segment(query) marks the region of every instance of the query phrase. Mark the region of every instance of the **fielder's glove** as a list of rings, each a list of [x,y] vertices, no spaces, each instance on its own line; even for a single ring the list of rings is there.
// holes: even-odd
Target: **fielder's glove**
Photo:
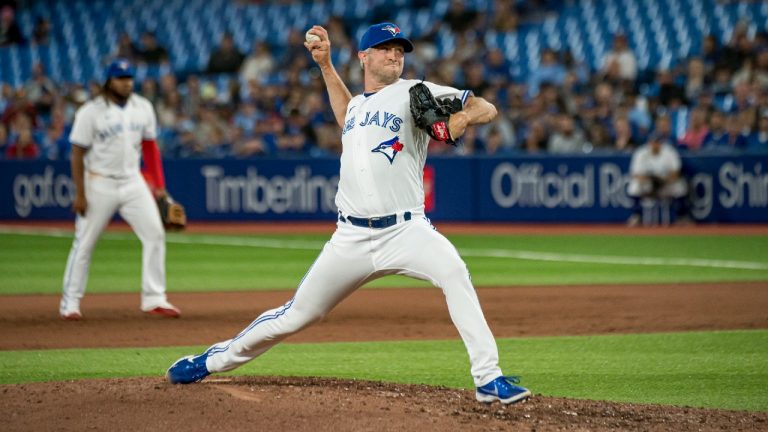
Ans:
[[[666,184],[666,180],[663,178],[655,176],[651,176],[650,178],[651,188],[651,193],[653,196],[657,196],[659,194]]]
[[[185,229],[187,221],[185,209],[180,203],[176,202],[173,198],[166,194],[157,198],[157,203],[163,224],[167,231],[179,231]]]
[[[416,84],[409,89],[410,101],[410,110],[414,120],[416,127],[425,130],[433,139],[455,145],[455,141],[450,135],[448,125],[448,121],[451,114],[461,111],[463,107],[461,100],[455,97],[451,99],[436,100],[427,86],[423,82]]]

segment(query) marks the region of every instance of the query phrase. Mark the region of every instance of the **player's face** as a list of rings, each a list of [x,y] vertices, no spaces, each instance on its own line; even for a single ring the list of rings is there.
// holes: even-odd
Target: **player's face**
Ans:
[[[112,77],[110,85],[113,91],[118,95],[126,99],[131,93],[133,89],[134,82],[132,77],[118,77],[113,79]]]
[[[402,75],[404,64],[404,49],[402,45],[398,43],[391,42],[372,47],[369,51],[366,57],[366,71],[374,76],[377,81],[386,84],[394,83]]]

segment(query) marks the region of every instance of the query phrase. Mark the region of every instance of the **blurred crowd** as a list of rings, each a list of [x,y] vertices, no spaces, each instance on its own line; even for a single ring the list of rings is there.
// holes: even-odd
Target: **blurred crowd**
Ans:
[[[539,64],[526,76],[514,76],[511,65],[501,50],[484,46],[484,35],[489,29],[504,33],[513,32],[518,26],[554,12],[548,2],[517,2],[518,8],[505,8],[499,0],[493,14],[470,10],[459,0],[451,2],[444,18],[413,41],[417,49],[406,57],[405,78],[421,78],[471,91],[495,104],[500,114],[491,124],[470,128],[457,147],[434,142],[429,152],[447,155],[578,154],[628,152],[645,143],[649,135],[659,136],[682,152],[719,153],[768,152],[768,37],[764,29],[750,34],[747,24],[739,23],[726,41],[710,34],[701,41],[701,51],[688,58],[678,59],[665,69],[639,70],[637,58],[624,34],[613,35],[612,47],[597,69],[583,63],[566,50],[542,49]],[[305,29],[293,29],[284,44],[274,45],[255,40],[249,53],[240,51],[229,34],[224,34],[203,70],[174,74],[168,60],[174,56],[150,30],[138,35],[122,34],[111,57],[125,57],[138,64],[160,65],[160,76],[136,81],[136,91],[152,101],[157,112],[160,146],[165,157],[242,158],[272,156],[332,156],[340,154],[340,130],[332,114],[320,73],[303,45]],[[103,82],[75,83],[53,82],[39,63],[26,83],[16,88],[0,82],[0,159],[68,159],[70,150],[69,131],[77,107],[100,92]],[[362,90],[362,72],[356,59],[356,43],[351,25],[338,16],[322,24],[330,33],[334,64],[354,95]],[[15,24],[13,7],[3,7],[0,24],[0,46],[25,41]],[[455,47],[439,57],[436,37],[447,30],[455,36]],[[44,19],[29,38],[45,44],[50,26]],[[391,10],[376,8],[369,15],[371,23],[391,20]],[[412,1],[414,8],[429,2]]]

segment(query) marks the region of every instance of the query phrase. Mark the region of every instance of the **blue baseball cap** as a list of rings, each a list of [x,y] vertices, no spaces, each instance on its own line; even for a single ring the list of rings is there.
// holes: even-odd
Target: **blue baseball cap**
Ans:
[[[120,58],[115,60],[107,67],[105,75],[107,81],[111,78],[128,77],[132,77],[136,74],[134,68],[129,61],[125,59]]]
[[[370,48],[387,42],[394,41],[403,45],[405,52],[411,52],[414,48],[412,42],[403,36],[399,27],[392,23],[388,23],[384,23],[376,24],[369,27],[360,39],[359,51],[364,51]]]

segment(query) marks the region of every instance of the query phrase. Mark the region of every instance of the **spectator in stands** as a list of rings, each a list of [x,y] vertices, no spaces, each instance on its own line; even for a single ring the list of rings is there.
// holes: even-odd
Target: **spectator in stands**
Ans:
[[[629,46],[627,38],[624,34],[618,33],[614,37],[612,50],[605,54],[601,71],[607,79],[615,81],[633,81],[636,79],[638,70],[637,61],[635,55]]]
[[[167,49],[158,43],[155,33],[151,31],[145,31],[142,35],[140,40],[141,42],[141,47],[138,53],[138,57],[139,61],[149,64],[157,64],[169,62],[169,54]]]
[[[15,19],[15,13],[13,8],[9,6],[4,6],[0,11],[0,47],[14,45],[23,44],[25,41],[20,28]]]
[[[32,104],[38,114],[46,117],[50,115],[57,93],[57,88],[51,79],[47,76],[41,63],[36,63],[32,69],[32,77],[25,85],[25,89],[28,99]]]
[[[613,149],[622,152],[627,152],[634,151],[637,145],[637,142],[634,137],[631,129],[630,120],[626,117],[618,117],[614,120],[613,129],[614,134],[613,139]]]
[[[315,133],[309,124],[306,118],[302,116],[298,109],[291,109],[286,119],[282,124],[282,130],[278,130],[277,150],[277,154],[283,156],[303,155],[316,141]]]
[[[173,129],[182,116],[181,96],[175,88],[163,94],[156,106],[158,124],[160,128]]]
[[[0,118],[12,102],[14,97],[14,90],[12,86],[8,83],[0,83]]]
[[[172,92],[178,92],[178,82],[176,76],[171,73],[160,75],[159,82],[159,92],[162,97]]]
[[[258,41],[254,43],[252,52],[245,58],[240,70],[240,77],[241,81],[246,83],[253,80],[256,81],[265,80],[273,71],[275,67],[275,60],[272,55],[268,44],[264,41]]]
[[[186,82],[180,85],[178,89],[182,98],[182,109],[184,114],[188,117],[196,116],[202,103],[201,90],[201,86],[199,78],[195,75],[191,75],[187,77]]]
[[[473,62],[467,63],[463,69],[464,82],[462,87],[471,91],[476,95],[482,95],[490,85],[489,81],[485,78],[485,66],[479,61],[475,61]]]
[[[686,77],[685,76],[684,96],[686,101],[695,101],[705,89],[708,84],[707,79],[705,63],[700,57],[694,57],[688,61]]]
[[[587,148],[591,151],[596,151],[600,152],[614,149],[609,134],[609,132],[601,123],[592,123],[586,125],[586,132]]]
[[[32,33],[32,39],[35,44],[42,45],[47,45],[50,40],[50,21],[44,17],[40,16],[36,18],[36,19]]]
[[[751,110],[753,107],[753,101],[755,96],[749,83],[745,82],[741,82],[734,85],[732,92],[724,101],[723,106],[726,111],[731,113],[740,112],[747,110]]]
[[[120,33],[117,43],[117,48],[114,54],[109,58],[124,58],[133,63],[138,61],[141,54],[141,50],[133,41],[131,37],[127,32]]]
[[[768,90],[768,44],[758,49],[755,55],[754,83],[762,90]]]
[[[727,69],[732,73],[739,69],[747,58],[751,56],[752,52],[752,44],[748,34],[748,24],[744,21],[740,21],[734,28],[732,32],[731,39],[727,45],[723,47],[718,65]]]
[[[245,158],[263,156],[268,154],[266,146],[264,142],[260,137],[256,136],[247,137],[243,135],[240,128],[235,128],[237,136],[233,140],[233,156],[241,158]]]
[[[493,29],[499,33],[511,33],[517,31],[518,25],[519,27],[520,18],[518,14],[514,9],[510,8],[505,4],[501,4],[497,1],[497,6],[495,9],[495,15],[493,21]]]
[[[309,155],[317,157],[337,157],[342,153],[341,140],[339,135],[338,126],[335,122],[326,122],[315,126],[315,130],[317,138],[317,146],[311,149]]]
[[[0,121],[13,128],[15,123],[18,121],[25,122],[23,123],[29,122],[29,127],[33,128],[37,126],[36,122],[37,116],[34,106],[28,99],[25,88],[21,87],[16,90],[10,102],[0,117]]]
[[[692,109],[690,114],[689,125],[683,137],[679,142],[680,147],[684,150],[692,152],[698,151],[702,146],[706,137],[710,131],[707,125],[707,109],[699,106]]]
[[[660,112],[656,117],[654,124],[653,134],[657,135],[662,142],[675,143],[676,145],[677,140],[672,127],[672,120],[670,116],[667,112]]]
[[[8,128],[4,123],[0,123],[0,158],[4,157],[7,147],[9,143]]]
[[[715,99],[715,104],[722,109],[724,100],[733,90],[731,79],[732,77],[731,71],[727,68],[722,66],[717,66],[713,73],[713,81],[710,87]]]
[[[230,33],[224,33],[217,49],[212,52],[209,58],[207,69],[207,73],[237,73],[243,63],[245,56],[238,50]]]
[[[478,15],[477,11],[468,9],[467,8],[463,0],[452,0],[443,18],[443,22],[447,23],[453,32],[459,34],[463,33],[474,25],[474,22]]]
[[[663,68],[657,72],[657,77],[656,82],[658,86],[658,100],[660,105],[671,109],[675,109],[684,103],[687,103],[685,96],[685,89],[678,84],[675,79],[674,73],[671,69]]]
[[[205,146],[205,152],[207,157],[224,157],[231,154],[231,143],[229,135],[229,127],[223,120],[213,106],[203,106],[200,110],[195,134],[200,142]]]
[[[5,154],[6,159],[36,159],[39,155],[39,146],[34,142],[31,128],[24,128],[19,131],[15,140],[11,144],[7,146]]]
[[[628,110],[627,117],[629,121],[633,137],[636,142],[644,142],[644,141],[651,129],[653,120],[651,114],[648,109],[648,101],[645,97],[632,92],[625,95]]]
[[[750,135],[747,149],[752,152],[768,153],[768,107],[764,107],[760,112],[757,130]]]
[[[141,95],[148,99],[154,107],[159,101],[158,84],[155,79],[147,78],[142,81],[140,86],[141,88]]]
[[[336,15],[329,17],[327,22],[326,29],[329,35],[329,39],[334,41],[335,50],[342,50],[346,49],[351,50],[355,49],[352,42],[351,34],[344,21],[343,17]],[[426,30],[424,34],[428,34],[431,30]],[[384,3],[388,7],[392,6]]]
[[[756,128],[757,126],[759,115],[759,108],[752,106],[738,112],[739,122],[741,127],[740,132],[745,138],[748,142],[750,136]]]
[[[491,84],[501,86],[511,81],[512,81],[511,68],[511,63],[507,60],[502,51],[498,48],[490,48],[485,58],[485,72],[487,81]]]
[[[71,146],[68,139],[69,131],[70,127],[65,124],[63,113],[61,109],[52,111],[51,123],[46,129],[45,133],[41,135],[39,145],[41,156],[50,160],[68,160],[70,156]]]
[[[702,145],[702,149],[708,152],[725,153],[730,153],[746,149],[747,141],[741,133],[741,123],[737,114],[727,115],[716,110],[710,117],[710,131],[705,138]]]
[[[542,50],[540,57],[540,65],[531,72],[528,82],[528,94],[529,98],[535,97],[539,92],[541,85],[545,83],[556,85],[562,84],[566,77],[566,68],[560,63],[554,50],[547,48]]]
[[[567,114],[561,114],[557,120],[557,129],[549,138],[547,150],[550,154],[562,154],[585,153],[585,146],[587,143],[581,130],[575,123],[573,118]]]
[[[633,198],[634,203],[631,215],[627,222],[629,226],[638,226],[642,221],[642,200],[646,198],[657,199],[671,199],[677,216],[677,221],[681,223],[690,222],[687,198],[687,183],[683,177],[681,169],[682,165],[680,157],[674,146],[656,134],[650,134],[647,143],[633,152],[630,164],[630,172],[631,178],[628,188],[628,195]]]
[[[701,57],[704,63],[707,73],[712,73],[717,65],[720,61],[720,48],[716,36],[712,34],[708,34],[703,37],[701,44]]]
[[[725,145],[727,141],[726,114],[719,110],[713,110],[709,117],[709,126],[708,124],[709,131],[705,136],[700,147],[702,150],[714,148]]]

